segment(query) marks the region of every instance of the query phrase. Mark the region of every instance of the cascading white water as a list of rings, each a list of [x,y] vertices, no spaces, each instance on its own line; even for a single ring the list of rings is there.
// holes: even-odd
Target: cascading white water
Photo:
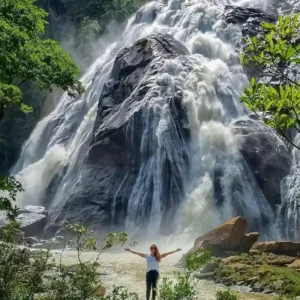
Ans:
[[[191,141],[189,148],[191,170],[185,188],[187,195],[178,214],[177,230],[194,235],[209,229],[221,221],[241,212],[259,227],[264,227],[263,222],[267,217],[272,224],[274,214],[250,172],[247,168],[239,151],[239,146],[231,130],[232,121],[247,114],[239,99],[243,87],[247,84],[247,78],[238,62],[235,46],[241,37],[240,27],[233,25],[227,25],[220,17],[226,4],[242,5],[248,1],[214,0],[192,1],[170,0],[166,6],[163,1],[154,1],[144,6],[140,11],[138,21],[135,16],[130,19],[122,35],[115,38],[116,42],[99,50],[99,57],[81,79],[87,90],[85,94],[75,100],[64,94],[54,110],[37,125],[30,138],[24,145],[21,156],[12,171],[24,185],[26,192],[18,197],[20,206],[39,202],[52,179],[60,172],[60,182],[48,207],[58,209],[72,191],[76,182],[85,175],[80,171],[91,141],[93,128],[96,116],[98,102],[103,86],[108,79],[117,53],[121,49],[150,34],[165,33],[170,34],[187,47],[190,52],[189,61],[193,67],[190,73],[183,72],[184,67],[176,60],[169,60],[163,68],[164,72],[152,84],[167,84],[170,91],[175,83],[181,85],[184,91],[183,99],[188,112]],[[161,192],[160,161],[163,156],[170,155],[167,147],[184,147],[170,144],[162,147],[164,135],[170,133],[175,129],[165,113],[163,99],[159,101],[151,101],[153,117],[144,120],[146,128],[156,129],[151,134],[154,138],[155,155],[148,161],[143,162],[143,171],[133,186],[131,195],[128,202],[127,225],[130,230],[143,216],[143,196],[146,192],[147,176],[155,178],[150,227],[157,232],[162,218],[161,206],[162,190]],[[215,203],[213,172],[217,168],[223,171],[221,183],[224,193],[224,204],[218,208]],[[275,227],[266,229],[266,236],[275,236]],[[122,191],[122,185],[115,192],[115,199]],[[116,203],[114,199],[111,214],[115,215]],[[154,9],[157,13],[156,19],[152,21]],[[262,5],[260,0],[256,2],[257,6]]]
[[[290,174],[285,178],[281,184],[282,199],[282,203],[278,210],[278,220],[280,228],[283,230],[285,236],[291,239],[299,240],[300,238],[299,228],[300,224],[300,149],[294,148],[292,152],[292,168]],[[300,133],[295,138],[294,142],[296,145],[300,145]]]

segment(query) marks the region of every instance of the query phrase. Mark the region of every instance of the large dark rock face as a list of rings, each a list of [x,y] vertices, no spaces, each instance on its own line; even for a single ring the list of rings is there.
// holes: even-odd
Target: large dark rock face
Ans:
[[[258,34],[260,30],[260,26],[262,22],[269,22],[274,23],[277,18],[277,13],[273,12],[273,13],[268,14],[258,9],[254,8],[249,8],[233,6],[226,6],[224,12],[224,17],[225,21],[229,24],[238,24],[242,25],[242,31],[243,35],[254,36]]]
[[[111,74],[111,78],[105,85],[99,100],[98,112],[94,127],[93,138],[79,179],[75,184],[67,200],[52,211],[52,219],[58,223],[66,219],[77,222],[83,221],[93,227],[104,225],[124,226],[126,218],[134,220],[136,225],[147,225],[151,216],[159,214],[155,209],[157,203],[159,203],[162,219],[160,227],[163,232],[171,231],[172,221],[179,203],[183,197],[183,179],[188,166],[188,148],[186,144],[189,138],[189,131],[185,128],[187,118],[182,101],[183,76],[188,73],[191,67],[187,56],[188,52],[186,48],[169,35],[150,36],[138,41],[131,47],[123,49],[116,58]]]
[[[285,145],[273,130],[267,127],[261,122],[261,121],[251,118],[244,120],[236,121],[232,128],[236,135],[240,143],[240,150],[247,164],[251,170],[260,188],[273,209],[275,209],[277,204],[281,204],[281,182],[289,173],[291,166],[291,157],[289,152]]]

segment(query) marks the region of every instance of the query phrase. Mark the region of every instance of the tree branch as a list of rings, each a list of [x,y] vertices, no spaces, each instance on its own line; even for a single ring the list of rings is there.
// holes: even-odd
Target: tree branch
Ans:
[[[299,150],[300,150],[300,146],[296,145],[292,140],[287,137],[283,131],[279,130],[278,131],[281,136],[282,134],[282,138],[283,137],[293,146]]]

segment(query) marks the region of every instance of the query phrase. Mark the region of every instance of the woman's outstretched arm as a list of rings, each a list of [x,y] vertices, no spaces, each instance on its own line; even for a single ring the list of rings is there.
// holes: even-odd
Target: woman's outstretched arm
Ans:
[[[143,258],[145,258],[145,254],[133,251],[128,248],[125,248],[125,251],[130,252]]]
[[[167,257],[167,256],[180,251],[183,249],[179,248],[178,249],[173,251],[161,254],[161,258],[163,258]]]

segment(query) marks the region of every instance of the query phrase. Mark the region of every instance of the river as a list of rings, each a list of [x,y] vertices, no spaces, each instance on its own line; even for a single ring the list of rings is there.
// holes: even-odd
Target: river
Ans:
[[[116,253],[105,253],[100,256],[99,263],[100,264],[99,271],[104,285],[109,292],[114,286],[124,286],[131,292],[136,292],[140,300],[145,298],[145,260],[130,253],[117,251]],[[217,291],[227,289],[223,286],[214,284],[213,282],[205,280],[200,280],[197,285],[197,299],[208,300],[215,300]],[[161,278],[168,276],[169,277],[173,276],[174,272],[183,271],[183,270],[174,266],[178,262],[181,257],[181,253],[176,253],[162,260],[161,265]],[[273,296],[252,293],[248,293],[238,290],[239,300],[263,300],[274,299]],[[62,262],[67,265],[78,264],[77,256],[77,252],[73,251],[65,251],[62,257]],[[86,252],[82,254],[83,261],[89,261],[95,259],[98,254],[94,252]],[[51,252],[58,262],[59,260],[61,251],[57,250]]]

